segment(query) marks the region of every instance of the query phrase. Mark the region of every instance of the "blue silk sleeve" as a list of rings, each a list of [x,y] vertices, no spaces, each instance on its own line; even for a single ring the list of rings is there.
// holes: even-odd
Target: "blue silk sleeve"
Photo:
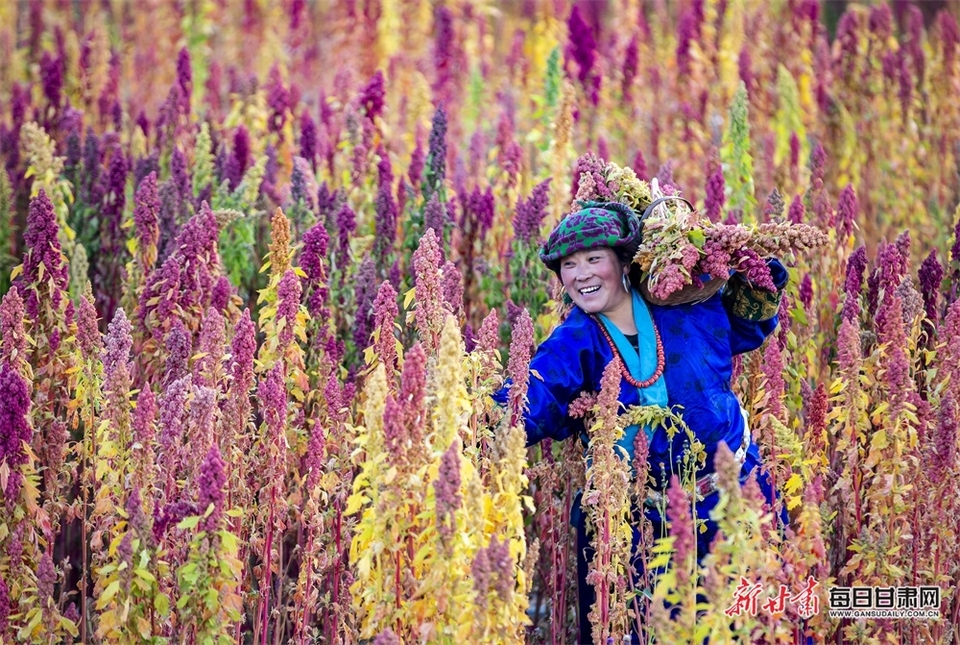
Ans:
[[[732,355],[742,354],[759,348],[767,337],[776,329],[779,321],[778,315],[774,315],[766,320],[751,320],[737,316],[728,298],[724,298],[723,302],[729,318],[731,327],[730,345]],[[778,259],[770,259],[766,262],[770,269],[772,279],[780,295],[788,280],[788,272]],[[747,282],[738,275],[734,275],[726,288],[750,290]]]
[[[530,374],[524,422],[528,446],[536,444],[545,438],[563,440],[584,430],[582,420],[568,417],[568,407],[584,390],[595,390],[592,365],[597,359],[592,344],[585,342],[586,330],[582,328],[572,329],[560,325],[549,338],[540,345],[530,363]],[[507,405],[509,388],[512,384],[509,380],[506,386],[493,395],[494,400],[503,407]]]

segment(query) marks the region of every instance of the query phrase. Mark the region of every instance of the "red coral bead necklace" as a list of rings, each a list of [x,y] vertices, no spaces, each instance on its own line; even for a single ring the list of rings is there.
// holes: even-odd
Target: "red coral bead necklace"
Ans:
[[[606,341],[615,357],[619,359],[621,374],[626,381],[635,387],[640,388],[644,388],[648,387],[657,381],[663,373],[665,362],[663,346],[660,335],[655,325],[653,325],[655,337],[657,353],[657,359],[656,368],[651,377],[643,381],[639,381],[632,376],[627,368],[626,363],[605,326],[595,315],[592,315]]]

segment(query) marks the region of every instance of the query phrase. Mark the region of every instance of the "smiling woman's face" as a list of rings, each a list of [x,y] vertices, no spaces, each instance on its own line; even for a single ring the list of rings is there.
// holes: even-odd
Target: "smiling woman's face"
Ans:
[[[622,278],[625,272],[624,267],[612,249],[606,247],[575,252],[561,260],[561,279],[566,291],[575,304],[588,314],[601,313],[608,314],[624,304],[631,296],[623,289]]]

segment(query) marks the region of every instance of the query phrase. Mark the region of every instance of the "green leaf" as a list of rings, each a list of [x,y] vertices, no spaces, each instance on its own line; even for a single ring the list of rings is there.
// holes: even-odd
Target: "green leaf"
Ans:
[[[166,616],[169,611],[169,598],[163,594],[159,594],[154,599],[154,607],[157,612],[160,616]]]
[[[147,581],[152,582],[157,582],[156,577],[149,571],[144,569],[138,568],[134,570],[134,574],[139,577]]]
[[[219,533],[223,546],[231,553],[236,553],[238,546],[237,536],[229,531],[223,530],[219,531]]]
[[[702,249],[705,243],[705,235],[701,229],[694,229],[688,232],[688,238],[691,243],[699,249]]]
[[[113,563],[110,563],[99,569],[98,573],[100,577],[106,577],[111,573],[116,570],[117,566]]]
[[[199,516],[192,516],[186,518],[180,522],[177,526],[178,529],[183,530],[195,530],[199,523],[202,518]]]

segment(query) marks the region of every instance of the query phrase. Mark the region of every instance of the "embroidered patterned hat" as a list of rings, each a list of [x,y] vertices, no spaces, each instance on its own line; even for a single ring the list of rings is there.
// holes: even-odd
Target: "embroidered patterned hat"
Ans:
[[[560,260],[579,251],[601,247],[622,248],[632,256],[640,245],[642,228],[639,216],[628,206],[615,202],[588,202],[583,204],[584,208],[565,217],[552,232],[540,252],[540,258],[548,268],[559,274]]]

